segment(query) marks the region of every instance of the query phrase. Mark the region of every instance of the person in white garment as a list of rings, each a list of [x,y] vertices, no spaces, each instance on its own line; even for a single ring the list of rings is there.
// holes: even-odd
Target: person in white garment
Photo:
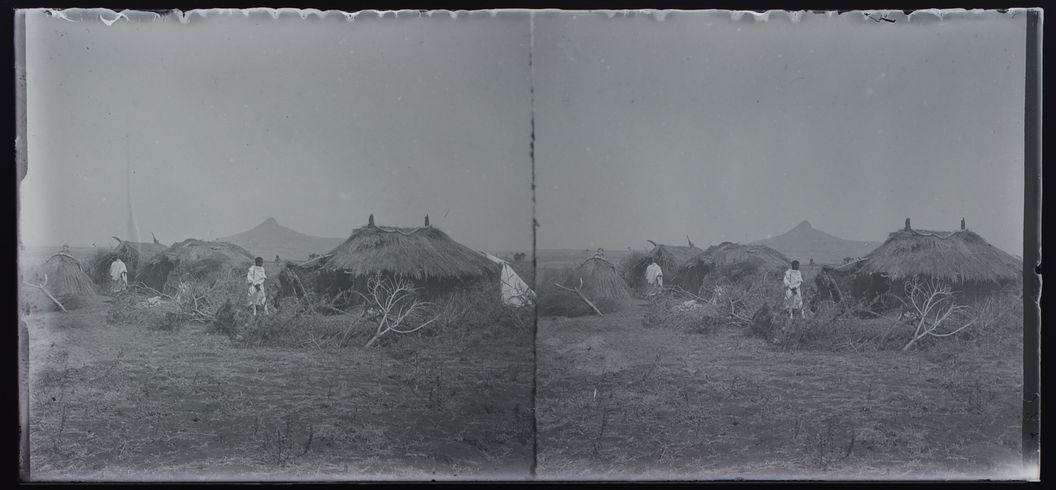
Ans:
[[[794,318],[795,309],[799,311],[802,318],[806,318],[803,309],[803,303],[801,290],[801,286],[803,282],[802,275],[799,269],[799,261],[793,260],[790,268],[785,272],[783,281],[785,288],[785,307],[789,313],[789,318]]]
[[[269,314],[266,299],[264,287],[264,282],[267,278],[263,266],[263,257],[256,257],[254,265],[249,268],[246,279],[249,284],[249,291],[248,293],[249,303],[253,310],[253,315],[256,316],[258,306],[262,306],[265,314]]]
[[[109,272],[111,280],[111,291],[115,293],[124,291],[127,286],[127,268],[124,262],[118,257],[111,264]]]
[[[648,295],[653,296],[663,291],[663,276],[661,268],[655,259],[650,259],[650,263],[646,270],[646,280],[649,287]]]

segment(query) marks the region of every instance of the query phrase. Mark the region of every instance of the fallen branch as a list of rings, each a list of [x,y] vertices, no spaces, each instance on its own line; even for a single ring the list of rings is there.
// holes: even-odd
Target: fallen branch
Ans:
[[[39,285],[23,281],[26,285],[37,288],[46,294],[48,298],[52,300],[63,312],[68,313],[68,311],[55,296],[52,295],[45,287],[47,283],[47,276],[45,273],[43,277],[44,278],[43,283]]]
[[[579,298],[582,301],[593,310],[596,315],[602,316],[603,314],[591,301],[582,294],[581,289],[583,286],[583,281],[581,277],[579,281],[579,286],[575,288],[569,288],[561,285],[557,283],[554,283],[554,286],[560,289],[575,293]]]

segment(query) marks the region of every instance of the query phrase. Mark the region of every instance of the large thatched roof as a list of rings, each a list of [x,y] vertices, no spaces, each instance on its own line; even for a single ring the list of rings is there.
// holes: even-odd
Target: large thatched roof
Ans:
[[[42,271],[46,276],[46,288],[56,296],[71,295],[81,295],[94,293],[95,289],[94,284],[77,260],[72,256],[66,253],[59,253],[50,257],[43,265]]]
[[[495,275],[495,267],[488,259],[476,251],[457,242],[439,229],[429,226],[414,228],[396,228],[375,226],[372,221],[369,225],[354,230],[347,240],[317,262],[322,270],[331,272],[342,271],[357,279],[377,274],[399,276],[421,281],[474,280]]]
[[[862,260],[859,272],[869,274],[881,274],[892,280],[899,280],[914,277],[929,277],[959,284],[969,282],[998,284],[1020,280],[1022,276],[1022,263],[1011,255],[990,245],[979,235],[967,229],[949,232],[903,229],[890,234],[886,241]]]
[[[186,274],[198,278],[205,278],[213,274],[232,269],[248,268],[252,264],[254,257],[250,252],[239,246],[225,242],[187,239],[157,254],[143,264],[138,277],[149,286],[158,290],[162,289],[171,273]]]

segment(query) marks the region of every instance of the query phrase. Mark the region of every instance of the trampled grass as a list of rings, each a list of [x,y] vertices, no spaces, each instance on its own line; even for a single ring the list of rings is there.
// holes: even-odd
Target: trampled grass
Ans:
[[[829,478],[850,479],[1019,478],[1021,371],[1016,339],[995,345],[954,340],[925,352],[826,350],[807,347],[793,350],[752,335],[747,327],[684,328],[643,325],[647,309],[583,318],[540,318],[537,340],[538,479],[616,478],[621,479],[752,479]]]
[[[532,458],[530,392],[532,378],[530,329],[495,326],[447,336],[444,331],[406,336],[363,350],[364,337],[344,347],[321,348],[256,346],[238,342],[193,323],[167,331],[148,327],[149,317],[106,323],[109,303],[100,301],[67,314],[40,311],[27,317],[30,341],[31,465],[34,480],[234,480],[527,478]]]

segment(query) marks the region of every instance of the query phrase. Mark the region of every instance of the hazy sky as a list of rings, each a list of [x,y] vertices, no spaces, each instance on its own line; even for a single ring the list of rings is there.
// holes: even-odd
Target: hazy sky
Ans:
[[[700,247],[723,241],[749,241],[784,232],[803,220],[843,238],[881,241],[909,215],[918,229],[954,229],[962,219],[996,246],[1020,255],[1023,223],[1023,96],[1025,15],[962,15],[956,19],[898,15],[896,23],[867,20],[860,15],[803,14],[799,23],[775,13],[765,22],[723,13],[620,14],[556,12],[509,12],[459,15],[362,14],[350,22],[342,16],[314,17],[225,14],[154,20],[147,14],[105,25],[95,14],[68,20],[37,13],[27,15],[29,172],[21,187],[21,239],[26,245],[107,243],[111,235],[130,237],[125,165],[132,165],[132,205],[140,241],[154,233],[167,244],[190,237],[210,239],[243,231],[270,217],[305,234],[343,237],[374,213],[380,224],[416,226],[425,214],[457,240],[483,250],[528,250],[531,246],[530,80],[534,80],[536,212],[539,248],[644,247],[647,240],[683,244],[688,233]],[[533,76],[529,78],[529,46],[534,38]]]
[[[111,235],[129,236],[126,197],[126,160],[131,160],[133,208],[141,239],[148,240],[152,231],[166,244],[190,237],[212,239],[244,231],[271,217],[303,233],[344,238],[374,213],[378,224],[418,226],[427,212],[432,223],[462,243],[481,249],[530,250],[532,242],[528,19],[525,13],[420,16],[362,14],[350,23],[341,15],[317,18],[224,15],[196,16],[184,25],[175,17],[122,19],[108,27],[97,16],[86,15],[74,22],[37,13],[27,15],[29,170],[22,187],[22,240],[26,245],[112,243]]]
[[[849,239],[882,241],[909,216],[918,229],[956,230],[962,217],[991,243],[1014,254],[1022,254],[1023,202],[1023,125],[1025,14],[1012,18],[1000,14],[944,20],[899,16],[896,23],[865,20],[860,13],[834,17],[806,14],[798,24],[779,13],[760,23],[749,14],[734,22],[729,13],[674,13],[660,21],[646,14],[628,16],[584,13],[536,15],[534,39],[538,244],[540,248],[647,247],[645,239],[684,245],[687,233],[699,247],[728,240],[749,241],[783,233],[805,219],[824,231]]]

